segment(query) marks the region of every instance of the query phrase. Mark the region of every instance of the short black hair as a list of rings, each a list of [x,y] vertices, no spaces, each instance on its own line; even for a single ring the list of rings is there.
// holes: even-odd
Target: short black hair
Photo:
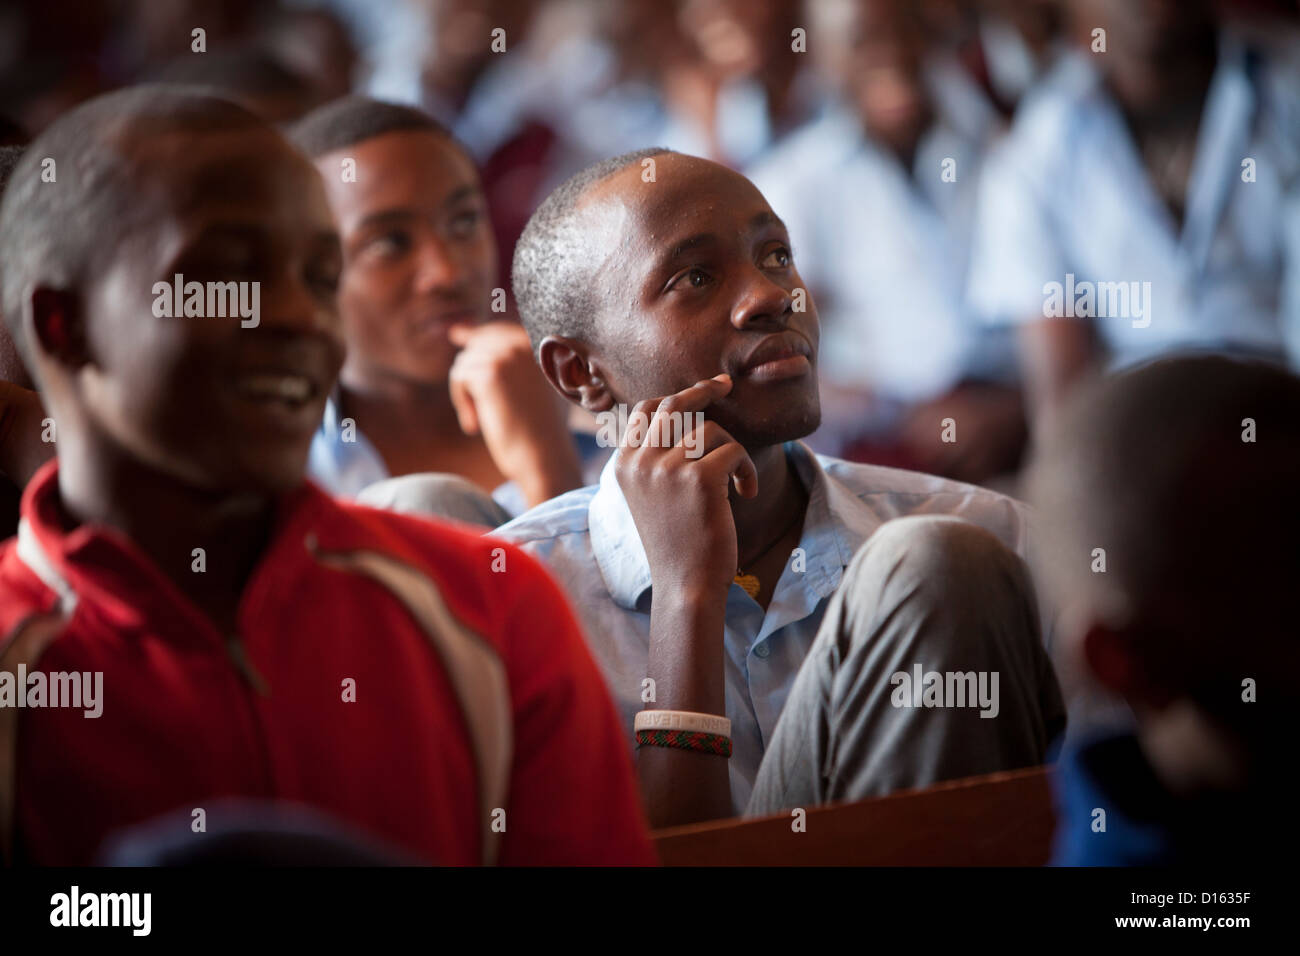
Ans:
[[[674,152],[662,147],[652,147],[629,152],[592,164],[570,178],[550,193],[529,219],[515,248],[511,272],[512,284],[521,320],[535,349],[546,336],[562,336],[588,341],[594,332],[592,319],[596,306],[591,288],[579,279],[578,272],[589,260],[589,250],[574,217],[581,198],[590,188],[622,170],[647,158]]]
[[[289,129],[289,137],[298,148],[313,160],[332,152],[391,132],[408,131],[426,131],[451,138],[450,131],[425,111],[412,106],[382,101],[354,94],[325,104],[308,113]]]
[[[139,219],[138,192],[129,146],[151,137],[170,132],[208,132],[257,127],[273,134],[273,128],[249,111],[229,101],[177,86],[145,84],[101,95],[62,115],[29,146],[14,168],[0,208],[0,309],[27,368],[34,369],[33,354],[23,332],[24,299],[36,283],[71,289],[80,284],[115,250],[118,238]],[[43,180],[48,161],[54,180]]]

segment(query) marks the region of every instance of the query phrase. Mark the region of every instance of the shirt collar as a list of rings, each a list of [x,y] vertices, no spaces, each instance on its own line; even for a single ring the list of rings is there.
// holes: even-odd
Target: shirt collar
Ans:
[[[214,630],[209,620],[133,542],[114,527],[86,523],[65,531],[65,515],[59,494],[57,458],[45,464],[29,482],[22,499],[19,557],[45,585],[55,591],[66,613],[87,604],[123,630],[137,630],[166,623],[169,631],[179,638],[199,641]],[[245,589],[246,595],[277,557],[290,551],[293,542],[302,540],[330,499],[308,480],[277,500],[274,528],[263,557]]]
[[[880,523],[878,518],[847,485],[827,473],[822,460],[801,442],[789,442],[784,448],[809,496],[799,547],[804,553],[803,583],[820,598],[829,597],[839,585],[845,570],[858,548]],[[634,609],[651,585],[649,563],[633,519],[615,476],[615,457],[606,464],[588,510],[592,552],[612,599],[623,608]]]

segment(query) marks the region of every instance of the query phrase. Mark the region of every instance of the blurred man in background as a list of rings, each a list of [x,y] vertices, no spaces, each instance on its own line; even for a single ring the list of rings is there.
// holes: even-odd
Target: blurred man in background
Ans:
[[[492,525],[582,483],[579,459],[561,407],[536,365],[526,332],[492,312],[496,284],[496,247],[478,174],[469,156],[441,125],[418,109],[355,96],[324,106],[295,126],[294,140],[317,164],[341,230],[345,264],[338,297],[349,353],[312,448],[310,473],[330,491],[352,497],[382,479],[416,473],[441,473],[460,476],[496,498],[501,509]]]
[[[1037,411],[1053,410],[1074,383],[1091,370],[1127,366],[1178,348],[1198,348],[1281,358],[1299,345],[1300,299],[1294,295],[1300,252],[1296,224],[1300,211],[1300,90],[1295,73],[1229,32],[1220,32],[1208,2],[1072,0],[1068,14],[1077,47],[1023,103],[1009,137],[985,166],[970,273],[972,303],[991,324],[1017,324],[1028,396]]]
[[[826,327],[823,373],[826,420],[818,439],[827,451],[855,458],[930,471],[978,483],[1015,468],[1025,435],[1008,339],[981,329],[964,301],[975,189],[985,149],[1000,127],[996,111],[949,51],[937,47],[918,8],[898,0],[828,0],[811,8],[818,15],[813,36],[817,61],[830,76],[841,104],[772,153],[751,175],[789,227]],[[956,442],[942,442],[943,420],[956,422]]]

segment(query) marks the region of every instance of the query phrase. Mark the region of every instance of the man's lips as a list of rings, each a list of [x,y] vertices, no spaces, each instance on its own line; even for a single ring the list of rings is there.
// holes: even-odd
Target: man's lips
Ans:
[[[736,364],[734,376],[760,383],[779,381],[802,376],[809,373],[812,368],[812,349],[806,339],[793,333],[783,333],[765,338]]]

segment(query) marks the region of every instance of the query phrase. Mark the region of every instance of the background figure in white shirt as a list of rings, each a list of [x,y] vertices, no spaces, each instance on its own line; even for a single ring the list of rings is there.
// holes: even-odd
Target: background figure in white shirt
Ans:
[[[980,162],[1002,124],[991,101],[949,50],[936,47],[937,37],[915,7],[897,0],[831,0],[815,7],[814,58],[840,94],[838,104],[751,169],[750,175],[786,222],[823,318],[826,339],[822,372],[825,422],[813,445],[827,452],[980,482],[1015,467],[1024,439],[1011,337],[981,328],[965,302],[973,210]],[[942,442],[942,421],[950,416],[956,423],[958,442]]]
[[[985,165],[970,274],[972,302],[991,324],[1018,325],[1027,389],[1036,411],[1051,411],[1075,381],[1092,369],[1131,365],[1174,350],[1203,349],[1283,358],[1297,320],[1297,303],[1285,293],[1299,266],[1295,224],[1300,153],[1300,98],[1294,72],[1283,74],[1275,57],[1217,27],[1207,2],[1073,0],[1069,9],[1076,48],[1022,104],[1011,133]]]

